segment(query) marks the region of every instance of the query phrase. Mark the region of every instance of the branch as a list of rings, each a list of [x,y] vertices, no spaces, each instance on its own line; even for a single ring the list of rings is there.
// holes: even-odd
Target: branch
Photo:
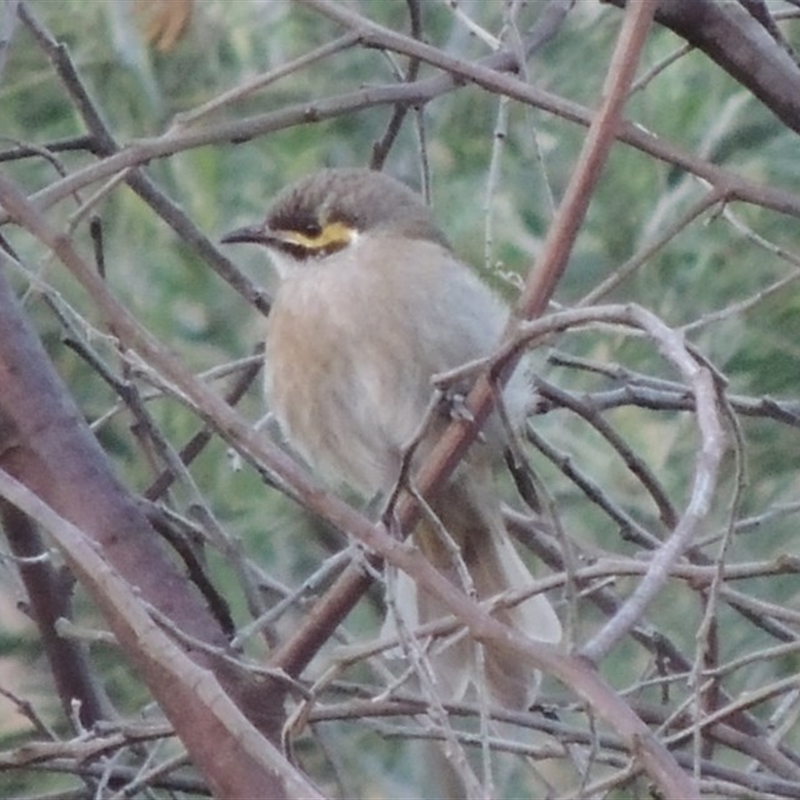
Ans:
[[[216,395],[210,391],[143,329],[127,309],[114,299],[106,285],[82,259],[69,240],[58,235],[16,187],[0,175],[0,202],[12,217],[52,249],[90,294],[103,315],[114,321],[114,326],[125,347],[135,350],[173,383],[190,403],[248,458],[271,475],[275,483],[340,530],[354,536],[371,550],[412,576],[422,589],[438,600],[468,625],[474,638],[515,655],[531,665],[555,675],[591,704],[598,715],[617,731],[667,797],[682,799],[695,796],[695,787],[647,727],[583,659],[561,654],[556,649],[522,637],[494,618],[482,607],[467,597],[445,578],[416,550],[399,542],[381,525],[375,526],[339,499],[321,490],[283,453],[261,434],[256,432]],[[189,701],[177,692],[172,696],[170,681],[165,681],[166,691],[160,691],[157,698],[176,714],[175,704],[189,705]],[[188,746],[197,731],[190,728],[179,733]],[[135,650],[126,630],[119,637]],[[197,765],[207,767],[207,763],[198,760]]]
[[[45,528],[63,552],[75,574],[91,594],[113,627],[115,634],[131,660],[142,672],[162,707],[173,722],[176,731],[192,756],[195,764],[205,775],[215,795],[222,797],[281,797],[283,782],[294,797],[323,798],[253,726],[225,692],[212,673],[195,663],[159,627],[146,612],[134,590],[96,550],[89,535],[58,514],[31,491],[4,470],[0,470],[0,495]]]
[[[18,569],[26,589],[31,616],[37,627],[66,719],[71,719],[75,713],[72,703],[79,702],[78,719],[86,729],[99,721],[114,718],[115,711],[92,670],[86,650],[80,643],[59,636],[56,626],[59,619],[71,617],[70,593],[75,580],[67,574],[59,573],[53,566],[46,548],[36,528],[28,518],[12,505],[0,501],[0,515],[7,541],[14,556],[20,559]]]
[[[300,125],[316,123],[378,106],[399,104],[421,105],[468,82],[587,127],[593,119],[592,110],[538,88],[502,71],[515,68],[516,55],[508,51],[501,51],[475,63],[453,57],[437,49],[373,23],[339,5],[321,0],[301,0],[306,4],[311,3],[343,24],[359,30],[365,43],[415,57],[447,71],[442,75],[408,84],[369,87],[345,94],[284,107],[276,111],[180,132],[168,131],[162,136],[138,140],[95,163],[76,171],[31,196],[38,207],[44,209],[92,183],[109,179],[118,173],[185,150],[222,142],[241,143],[255,137]],[[787,190],[757,184],[737,174],[684,151],[628,122],[620,121],[617,133],[618,140],[703,179],[721,191],[726,199],[752,203],[800,218],[800,196]],[[0,224],[10,218],[0,212]]]
[[[735,3],[719,3],[712,0],[660,0],[654,19],[704,53],[766,105],[779,119],[796,132],[800,133],[800,69],[791,56],[775,39],[763,24]],[[604,0],[620,7],[626,7],[626,0]]]
[[[190,248],[242,296],[266,314],[269,310],[270,300],[266,293],[254,284],[252,280],[235,266],[196,225],[180,206],[161,191],[142,169],[133,169],[124,176],[126,182],[183,240]],[[84,85],[65,46],[54,39],[32,13],[27,3],[22,2],[19,9],[20,16],[45,52],[69,93],[74,105],[91,134],[94,153],[103,156],[110,157],[119,152],[119,147]]]

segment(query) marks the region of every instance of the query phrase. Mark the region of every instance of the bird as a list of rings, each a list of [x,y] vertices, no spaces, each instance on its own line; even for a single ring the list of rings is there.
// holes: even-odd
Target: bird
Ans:
[[[307,176],[278,192],[261,221],[225,234],[222,243],[254,243],[265,247],[279,279],[266,325],[265,386],[269,406],[287,443],[329,487],[345,488],[368,500],[391,495],[409,462],[412,470],[426,457],[455,413],[458,395],[470,387],[467,378],[449,389],[450,401],[434,402],[432,377],[490,355],[498,345],[509,318],[509,309],[476,273],[456,255],[421,196],[396,178],[365,168],[327,168]],[[428,507],[412,530],[413,542],[443,575],[481,600],[531,585],[532,575],[512,543],[504,524],[494,476],[508,439],[498,414],[494,413],[449,481],[427,499]],[[487,687],[491,698],[504,707],[529,708],[537,693],[540,676],[521,660],[487,644],[481,659],[468,637],[429,658],[435,687],[445,699],[456,701]],[[558,644],[563,632],[557,615],[545,596],[537,594],[515,607],[494,612],[498,618],[535,640]],[[396,583],[396,609],[408,628],[449,615],[447,609],[401,574]],[[519,368],[504,388],[503,405],[512,424],[522,426],[531,390],[529,377]]]

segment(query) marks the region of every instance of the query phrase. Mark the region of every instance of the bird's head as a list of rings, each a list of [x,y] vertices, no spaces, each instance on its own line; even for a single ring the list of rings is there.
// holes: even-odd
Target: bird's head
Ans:
[[[447,247],[447,241],[434,222],[430,211],[419,196],[403,184],[383,174],[365,169],[325,169],[307,177],[281,191],[272,202],[262,223],[234,230],[222,238],[223,243],[249,242],[264,245],[272,252],[279,267],[282,263],[297,264],[324,258],[352,246],[363,236],[383,236],[394,240],[398,238],[431,241]]]

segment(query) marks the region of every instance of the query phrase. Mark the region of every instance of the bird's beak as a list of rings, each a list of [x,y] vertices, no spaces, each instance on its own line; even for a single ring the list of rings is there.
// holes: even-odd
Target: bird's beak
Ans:
[[[222,244],[237,243],[253,243],[265,245],[270,245],[275,243],[276,235],[263,225],[252,225],[254,226],[243,227],[232,231],[222,237],[220,241]]]

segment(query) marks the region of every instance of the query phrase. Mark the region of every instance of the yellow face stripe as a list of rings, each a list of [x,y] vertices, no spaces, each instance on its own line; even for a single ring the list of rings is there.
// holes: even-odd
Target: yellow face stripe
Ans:
[[[350,243],[354,236],[354,230],[341,221],[327,223],[318,234],[313,236],[297,231],[281,231],[280,234],[285,242],[312,252],[321,253],[329,253],[340,249]]]

